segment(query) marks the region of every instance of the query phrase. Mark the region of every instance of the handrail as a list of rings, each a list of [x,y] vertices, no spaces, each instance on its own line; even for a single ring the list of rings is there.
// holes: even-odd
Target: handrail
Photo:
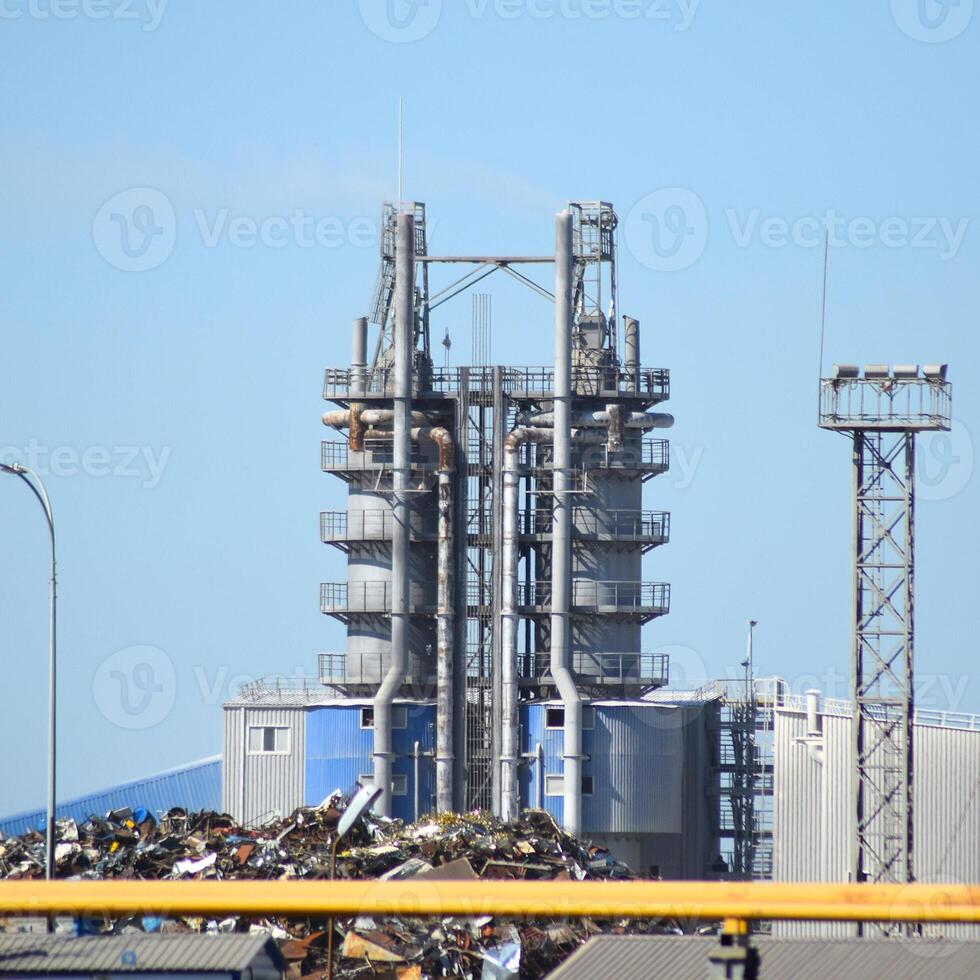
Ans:
[[[639,396],[665,400],[670,396],[670,370],[662,368],[640,368],[635,384],[625,368],[614,366],[582,366],[572,368],[572,389],[584,393],[615,393],[630,394],[637,390]],[[503,367],[502,383],[505,393],[516,392],[547,394],[554,390],[554,372],[552,366]],[[323,397],[327,400],[350,397],[354,376],[351,368],[327,368],[324,373]],[[426,390],[443,393],[459,391],[462,379],[462,368],[434,368],[426,381]],[[382,396],[392,394],[391,368],[374,368],[364,381],[364,394]],[[471,387],[487,388],[492,384],[493,367],[474,366],[468,368]]]
[[[670,585],[666,583],[631,581],[596,581],[589,579],[572,579],[572,607],[578,610],[583,609],[600,610],[610,608],[621,610],[654,608],[666,610],[669,606],[670,594]],[[547,580],[518,583],[518,606],[546,606],[551,604],[551,582]]]
[[[603,510],[588,506],[575,506],[572,511],[573,535],[579,537],[586,535],[606,535],[617,538],[667,540],[669,536],[670,513],[660,511],[619,509]],[[552,528],[552,512],[546,509],[524,510],[519,511],[519,523],[522,533],[535,534],[551,533]]]
[[[980,885],[897,884],[643,881],[611,882],[473,881],[462,882],[403,879],[396,881],[355,880],[339,881],[6,881],[0,882],[0,914],[118,916],[135,912],[171,916],[224,914],[306,916],[394,915],[412,917],[474,916],[487,915],[510,917],[676,918],[691,922],[709,922],[721,919],[864,922],[980,922]]]

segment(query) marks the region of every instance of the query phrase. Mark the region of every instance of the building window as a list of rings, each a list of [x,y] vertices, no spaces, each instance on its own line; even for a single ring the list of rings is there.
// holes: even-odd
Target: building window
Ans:
[[[545,775],[545,796],[562,796],[564,791],[564,780],[562,775]]]
[[[593,796],[593,776],[583,776],[581,783],[581,791],[583,796]]]
[[[545,728],[551,730],[564,729],[564,717],[565,715],[564,708],[560,708],[548,707],[546,711]]]
[[[546,707],[545,729],[550,730],[560,730],[564,728],[565,716],[565,712],[564,708],[558,707]],[[595,726],[595,711],[593,706],[589,705],[584,705],[582,711],[582,726],[583,730],[593,730]]]
[[[288,754],[290,750],[290,731],[288,727],[265,726],[250,726],[248,736],[248,754]]]
[[[407,728],[407,706],[403,705],[395,705],[392,709],[392,730],[403,730]],[[360,727],[363,729],[372,729],[374,726],[374,708],[365,706],[360,709]]]
[[[391,796],[406,796],[408,791],[407,775],[403,774],[393,774],[392,780],[391,791]],[[375,785],[373,773],[358,775],[358,782],[362,787],[368,785]]]

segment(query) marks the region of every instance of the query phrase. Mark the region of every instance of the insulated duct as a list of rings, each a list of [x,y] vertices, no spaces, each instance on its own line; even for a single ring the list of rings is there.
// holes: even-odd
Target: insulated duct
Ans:
[[[563,786],[563,824],[568,833],[578,836],[582,828],[581,811],[582,705],[570,665],[570,605],[572,508],[569,494],[572,489],[571,458],[571,358],[573,319],[573,294],[572,215],[564,210],[556,216],[555,281],[555,321],[553,490],[551,647],[550,658],[551,672],[564,705]]]
[[[624,367],[630,385],[634,391],[639,391],[640,359],[640,326],[639,321],[632,317],[624,316]]]
[[[410,431],[412,388],[412,349],[414,345],[415,255],[415,225],[413,213],[401,213],[397,215],[394,342],[395,350],[394,396],[392,588],[391,611],[391,658],[389,667],[374,699],[374,782],[382,791],[377,804],[377,812],[390,817],[393,761],[391,721],[393,700],[404,682],[408,653],[409,617],[409,508],[407,494],[411,477],[410,460]]]
[[[519,447],[526,442],[551,442],[553,434],[550,429],[539,429],[520,426],[511,431],[504,441],[503,474],[503,525],[502,530],[500,627],[501,631],[501,727],[500,754],[501,818],[505,821],[517,819],[519,812],[518,768],[519,762],[518,731],[519,727],[517,662],[519,529],[518,524],[519,500]]]

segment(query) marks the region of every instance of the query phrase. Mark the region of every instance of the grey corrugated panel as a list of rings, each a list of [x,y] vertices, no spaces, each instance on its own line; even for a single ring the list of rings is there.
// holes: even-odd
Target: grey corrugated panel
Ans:
[[[761,959],[760,980],[824,980],[832,976],[854,980],[914,980],[926,975],[932,980],[975,980],[980,962],[980,944],[947,942],[939,944],[918,941],[870,940],[791,940],[754,937],[752,941],[759,950]],[[712,950],[719,946],[716,938],[670,936],[596,936],[548,976],[556,980],[595,980],[599,978],[621,978],[659,980],[702,980],[707,975],[708,959]]]
[[[59,802],[56,813],[59,818],[68,817],[80,822],[94,814],[101,816],[113,809],[142,806],[154,814],[164,812],[174,806],[182,806],[191,810],[217,810],[221,804],[221,756],[218,755],[79,797]],[[0,819],[0,832],[7,836],[19,835],[46,826],[46,814],[44,810],[36,810]]]
[[[795,711],[780,711],[776,714],[774,753],[774,879],[785,881],[847,881],[850,864],[851,826],[851,718],[821,714],[823,763],[814,761],[802,738],[806,733],[805,716]],[[914,871],[917,881],[938,883],[980,881],[980,732],[916,724],[914,774]],[[781,936],[846,935],[854,928],[843,924],[776,923],[773,932]],[[926,932],[959,938],[980,938],[980,928],[971,924],[928,927]]]
[[[232,934],[214,936],[188,933],[169,935],[132,934],[123,936],[88,937],[71,937],[13,934],[0,934],[0,973],[5,976],[12,974],[87,973],[144,973],[148,971],[242,971],[263,958],[281,969],[283,962],[274,941],[267,936]]]
[[[232,804],[229,812],[247,825],[259,824],[286,815],[305,802],[305,709],[301,707],[243,707],[226,713],[226,737],[233,748],[239,775],[229,776],[225,787],[233,798],[225,801]],[[248,754],[248,729],[252,727],[286,727],[290,733],[289,752],[282,754]]]
[[[591,801],[591,819],[585,829],[614,833],[679,833],[682,829],[682,791],[685,760],[684,723],[690,720],[691,709],[647,705],[643,707],[596,707],[594,739],[591,767],[596,789]]]

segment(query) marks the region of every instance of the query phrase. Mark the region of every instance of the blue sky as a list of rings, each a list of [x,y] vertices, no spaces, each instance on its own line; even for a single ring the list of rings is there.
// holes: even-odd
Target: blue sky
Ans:
[[[644,363],[673,369],[674,472],[649,484],[645,506],[673,511],[673,543],[649,557],[645,578],[673,582],[672,615],[648,628],[647,649],[668,648],[690,680],[727,674],[741,657],[746,619],[756,617],[758,670],[847,696],[850,460],[846,441],[815,427],[823,220],[832,223],[826,362],[951,362],[957,424],[948,440],[922,445],[918,543],[917,662],[923,706],[980,712],[974,621],[977,488],[973,457],[977,426],[978,86],[979,23],[970,0],[955,7],[917,0],[796,4],[678,0],[494,0],[261,4],[180,0],[0,0],[0,244],[4,273],[0,449],[41,466],[54,501],[61,548],[61,787],[71,794],[208,755],[220,749],[220,704],[242,678],[313,669],[315,652],[342,649],[343,631],[317,612],[318,582],[343,578],[342,556],[318,543],[318,511],[343,506],[342,484],[318,472],[321,369],[349,359],[349,321],[366,310],[375,279],[377,213],[394,188],[397,96],[406,98],[405,194],[427,202],[438,252],[548,252],[554,212],[568,199],[610,199],[621,213],[621,310],[642,319]],[[16,479],[0,477],[0,640],[8,708],[1,716],[0,812],[40,804],[44,788],[46,569],[41,511]],[[494,357],[506,363],[545,364],[552,355],[551,308],[512,282],[492,280]],[[469,299],[444,306],[434,332],[451,329],[454,363],[465,362],[470,334]],[[112,214],[152,232],[144,252]],[[650,210],[664,220],[654,250]]]

